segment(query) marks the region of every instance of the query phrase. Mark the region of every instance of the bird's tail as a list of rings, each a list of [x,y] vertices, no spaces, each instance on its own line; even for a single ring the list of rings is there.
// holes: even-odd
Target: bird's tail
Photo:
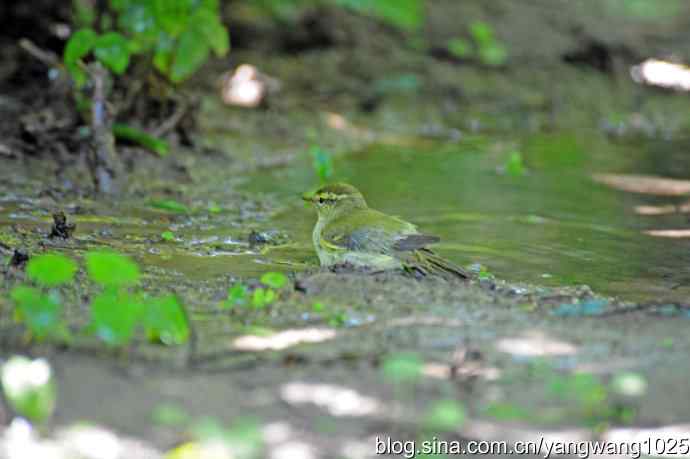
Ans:
[[[451,262],[437,255],[429,249],[419,249],[414,251],[410,261],[404,265],[406,270],[415,274],[424,276],[432,274],[447,276],[449,275],[455,278],[465,279],[469,279],[470,275],[467,271]]]

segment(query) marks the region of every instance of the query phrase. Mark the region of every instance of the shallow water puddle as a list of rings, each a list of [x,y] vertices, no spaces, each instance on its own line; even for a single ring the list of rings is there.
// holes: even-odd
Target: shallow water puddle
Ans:
[[[518,142],[491,141],[485,138],[468,138],[452,144],[417,144],[403,147],[380,145],[335,161],[336,179],[351,182],[363,192],[371,206],[417,223],[423,231],[438,235],[443,239],[437,250],[460,264],[480,263],[498,277],[508,280],[550,285],[589,284],[595,291],[638,301],[650,300],[683,301],[690,292],[690,242],[683,240],[663,240],[643,234],[643,230],[688,224],[681,215],[658,219],[636,215],[633,209],[638,204],[658,202],[655,198],[616,191],[594,182],[591,177],[596,172],[640,172],[632,167],[648,168],[642,173],[662,175],[670,169],[669,159],[653,161],[659,154],[659,143],[614,144],[593,131],[587,134],[553,134],[533,136]],[[306,158],[301,167],[268,170],[252,178],[248,186],[249,190],[268,192],[287,205],[287,209],[270,220],[271,228],[279,228],[290,234],[301,254],[309,247],[314,215],[299,202],[298,193],[314,186],[315,180]],[[527,171],[526,175],[512,176],[500,171],[512,151],[520,151]],[[280,255],[290,258],[288,249]]]
[[[508,140],[469,135],[456,142],[439,143],[417,140],[379,145],[334,160],[335,180],[349,181],[361,190],[372,207],[417,223],[422,231],[441,236],[438,252],[462,265],[479,263],[500,279],[552,286],[586,284],[601,294],[614,295],[633,301],[684,302],[690,293],[690,239],[653,237],[654,231],[686,229],[688,218],[679,212],[653,216],[636,213],[640,206],[665,206],[684,203],[684,196],[658,197],[615,190],[592,179],[597,173],[640,174],[673,177],[673,171],[688,170],[682,145],[658,141],[613,142],[594,132],[537,134]],[[31,194],[31,181],[25,182],[25,194],[7,191],[1,200],[0,219],[2,238],[18,238],[10,229],[13,225],[25,232],[48,231],[51,211],[56,205],[63,206],[77,226],[75,249],[105,245],[136,256],[144,265],[195,280],[237,277],[256,277],[269,270],[299,270],[317,263],[310,241],[315,215],[298,197],[317,183],[307,153],[289,167],[267,168],[246,177],[235,177],[235,186],[228,187],[224,169],[207,165],[198,172],[204,179],[176,191],[187,210],[181,213],[152,208],[149,202],[134,197],[114,203],[103,201],[49,201]],[[249,236],[252,230],[277,235],[272,244],[250,245]],[[517,174],[504,173],[516,151],[523,157]]]

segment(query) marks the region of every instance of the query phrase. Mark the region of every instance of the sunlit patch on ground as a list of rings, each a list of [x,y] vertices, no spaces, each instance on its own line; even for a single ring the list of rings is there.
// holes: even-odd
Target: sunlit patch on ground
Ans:
[[[548,336],[541,332],[535,331],[529,332],[519,337],[499,339],[496,344],[496,348],[501,351],[512,355],[524,357],[536,357],[556,355],[573,355],[577,353],[577,346]]]
[[[638,83],[683,91],[690,91],[690,68],[681,64],[655,59],[648,59],[640,64],[631,68],[630,73],[633,80]]]
[[[375,398],[363,395],[351,388],[329,384],[298,382],[294,382],[283,385],[280,390],[281,398],[288,403],[296,405],[311,404],[318,406],[334,416],[370,416],[380,413],[384,404]]]
[[[317,343],[330,340],[336,337],[336,331],[331,329],[319,328],[309,328],[305,329],[295,329],[282,331],[272,335],[268,336],[247,335],[236,338],[233,342],[233,347],[239,350],[252,351],[280,350],[300,344],[309,343]]]
[[[0,456],[4,459],[72,459],[76,458],[93,459],[157,459],[162,458],[163,454],[141,440],[134,439],[121,436],[109,429],[96,425],[75,425],[58,430],[53,438],[47,438],[39,435],[37,431],[27,422],[20,418],[16,418],[0,435]]]

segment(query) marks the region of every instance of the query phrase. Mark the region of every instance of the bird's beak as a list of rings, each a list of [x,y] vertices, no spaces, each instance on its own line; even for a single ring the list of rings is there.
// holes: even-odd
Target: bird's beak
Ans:
[[[312,203],[314,200],[314,192],[306,192],[301,195],[301,199],[308,203]]]

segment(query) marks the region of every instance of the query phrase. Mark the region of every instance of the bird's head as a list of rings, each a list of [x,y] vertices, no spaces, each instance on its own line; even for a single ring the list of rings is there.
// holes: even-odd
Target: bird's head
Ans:
[[[354,186],[344,183],[337,183],[326,185],[313,192],[303,194],[302,198],[306,201],[314,205],[318,213],[319,219],[331,220],[355,209],[367,208],[367,204],[362,194]]]

